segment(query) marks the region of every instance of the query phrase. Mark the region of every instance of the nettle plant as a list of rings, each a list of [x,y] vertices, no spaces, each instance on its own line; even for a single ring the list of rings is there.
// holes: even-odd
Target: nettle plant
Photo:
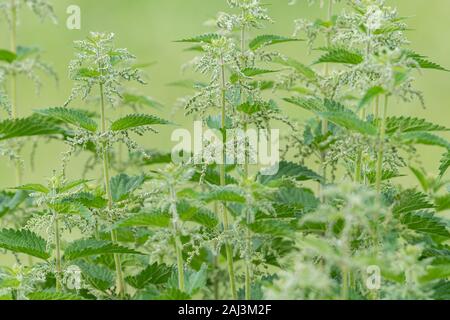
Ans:
[[[15,143],[20,137],[45,136],[68,144],[59,167],[45,183],[21,183],[0,193],[0,216],[3,227],[0,231],[0,247],[13,254],[17,263],[0,268],[0,297],[7,299],[284,299],[448,299],[450,237],[446,210],[450,209],[450,184],[444,177],[450,166],[450,143],[437,134],[449,129],[420,118],[393,116],[397,102],[425,105],[423,94],[414,87],[415,76],[427,69],[448,71],[409,48],[406,20],[381,0],[341,1],[328,0],[318,2],[326,8],[325,18],[314,21],[297,20],[292,38],[260,31],[274,21],[260,0],[227,0],[228,9],[209,22],[214,31],[177,41],[192,45],[186,50],[197,55],[186,65],[194,70],[197,79],[171,83],[192,91],[180,101],[185,113],[216,133],[214,140],[202,135],[199,148],[171,152],[143,149],[135,137],[158,133],[154,127],[171,123],[145,111],[162,108],[162,104],[132,88],[132,84],[144,85],[143,65],[126,49],[117,48],[111,33],[92,33],[84,40],[75,42],[76,55],[69,65],[70,79],[75,83],[71,95],[63,106],[41,109],[28,118],[11,118],[0,122],[0,140]],[[259,141],[270,138],[270,128],[288,128],[284,158],[268,169],[257,163]],[[425,170],[418,155],[420,144],[445,149],[437,174]],[[0,52],[0,81],[9,80],[23,63],[18,52]],[[313,63],[305,63],[274,50],[278,44],[292,45],[307,44],[305,51],[318,56]],[[26,3],[43,17],[52,13],[45,1],[14,1],[2,3],[9,17],[15,17],[15,9]],[[283,114],[281,108],[301,107],[314,115],[299,124]],[[69,163],[87,154],[83,172],[76,176]],[[400,178],[410,173],[419,181],[416,189],[402,185]],[[0,95],[7,111],[13,108],[5,90]],[[81,101],[88,101],[89,110],[71,107]],[[244,133],[253,130],[264,133],[254,140]],[[306,166],[318,166],[317,173]],[[15,216],[13,223],[4,218]]]
[[[448,284],[448,262],[445,255],[429,253],[435,250],[448,250],[448,221],[438,214],[447,207],[448,194],[439,193],[447,184],[443,177],[448,167],[448,154],[449,142],[435,134],[449,129],[422,119],[400,116],[388,116],[398,101],[425,103],[422,93],[414,88],[414,75],[424,69],[447,70],[423,56],[406,47],[409,43],[406,37],[407,26],[404,18],[382,1],[340,1],[346,6],[340,14],[333,14],[334,1],[329,0],[327,19],[311,22],[296,20],[296,34],[303,33],[307,36],[311,49],[324,52],[312,65],[326,64],[322,71],[283,56],[280,63],[292,67],[292,71],[281,78],[280,87],[298,94],[284,100],[312,112],[317,116],[303,125],[303,138],[299,138],[298,130],[289,140],[289,148],[296,150],[295,155],[303,164],[313,157],[319,160],[323,180],[320,193],[321,203],[315,212],[302,216],[299,227],[305,230],[298,245],[299,250],[287,260],[294,272],[284,272],[270,290],[271,297],[285,297],[290,294],[299,298],[352,298],[356,299],[379,298],[387,299],[442,298]],[[437,177],[432,178],[422,169],[415,168],[420,164],[417,147],[422,144],[447,149]],[[409,167],[419,180],[424,192],[406,188],[394,183]],[[300,272],[316,277],[316,281],[291,282]],[[367,278],[374,273],[378,273],[377,285],[367,286]],[[322,34],[326,46],[314,47]],[[333,167],[331,177],[327,176],[329,166]],[[318,264],[322,271],[313,270]],[[316,259],[318,263],[311,263],[311,259]],[[291,288],[290,292],[285,290],[286,286]]]
[[[20,92],[18,85],[18,76],[24,76],[31,80],[35,85],[38,94],[41,87],[40,72],[53,77],[57,82],[58,78],[50,65],[41,60],[41,50],[37,47],[22,46],[17,44],[18,30],[17,30],[20,20],[20,11],[25,6],[32,10],[35,15],[42,21],[48,19],[57,24],[52,5],[48,1],[42,0],[9,0],[0,2],[0,10],[4,15],[7,21],[10,41],[10,49],[0,49],[0,106],[6,112],[7,118],[14,120],[18,118],[21,114],[18,102],[18,96]],[[19,185],[22,179],[22,174],[23,160],[20,155],[24,145],[23,141],[16,139],[4,142],[0,146],[0,155],[9,157],[16,168],[16,181]],[[5,89],[7,82],[9,85],[9,89]],[[30,125],[34,119],[29,119]]]

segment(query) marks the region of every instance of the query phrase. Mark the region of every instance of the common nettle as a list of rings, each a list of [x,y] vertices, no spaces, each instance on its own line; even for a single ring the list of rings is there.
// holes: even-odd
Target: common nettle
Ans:
[[[57,81],[58,77],[50,65],[41,60],[41,50],[37,47],[22,46],[17,44],[17,30],[20,20],[19,16],[21,9],[25,6],[32,10],[37,17],[42,21],[49,19],[56,23],[57,21],[53,11],[53,7],[48,1],[42,0],[7,0],[0,2],[0,10],[6,18],[8,23],[9,29],[10,46],[9,50],[4,49],[0,49],[0,106],[6,111],[9,118],[15,119],[21,115],[18,99],[18,76],[24,76],[33,81],[38,93],[41,86],[40,73],[48,74]],[[16,169],[15,174],[16,182],[20,185],[22,178],[23,172],[23,160],[20,155],[24,145],[23,141],[15,140],[5,142],[0,145],[0,154],[9,157]],[[9,88],[4,88],[8,82]]]
[[[116,47],[114,33],[91,32],[85,40],[75,41],[75,56],[69,64],[69,77],[75,84],[65,104],[38,110],[28,118],[13,117],[15,103],[5,86],[0,92],[0,102],[11,117],[0,122],[0,141],[14,145],[19,138],[41,136],[67,144],[68,150],[61,155],[61,165],[46,182],[18,183],[0,193],[0,247],[14,255],[15,265],[0,267],[0,298],[37,300],[74,299],[101,300],[128,299],[144,300],[159,299],[447,299],[449,290],[448,256],[450,236],[447,217],[450,185],[445,175],[450,165],[450,143],[439,134],[450,129],[421,118],[393,115],[398,103],[425,104],[424,94],[415,86],[415,79],[429,70],[448,71],[414,50],[407,37],[408,22],[383,0],[307,1],[311,5],[320,5],[323,17],[314,21],[296,20],[294,36],[273,35],[262,30],[274,23],[267,8],[260,0],[227,0],[228,9],[207,22],[211,32],[177,41],[191,46],[186,50],[195,56],[183,68],[195,71],[195,80],[180,80],[170,84],[190,90],[189,96],[179,99],[186,117],[192,118],[215,134],[215,139],[196,137],[193,150],[147,150],[136,141],[136,135],[154,139],[157,126],[171,124],[151,113],[166,110],[154,99],[139,92],[133,85],[146,85],[143,69],[150,64],[137,64],[137,58],[126,49]],[[33,75],[36,68],[44,67],[31,49],[0,52],[0,84],[5,84],[19,74]],[[274,127],[289,130],[282,159],[268,169],[254,159],[256,146]],[[46,1],[1,2],[10,22],[15,21],[17,8],[27,5],[43,18],[54,17]],[[445,150],[437,171],[425,169],[418,151],[421,145]],[[314,55],[313,63],[285,55],[278,44],[295,47],[298,52]],[[284,109],[301,107],[313,116],[294,120],[283,114]],[[87,154],[83,172],[74,172],[71,164]],[[247,133],[251,129],[263,134],[253,140],[247,135],[232,136],[231,132]],[[14,159],[19,156],[10,148],[1,148],[1,153]],[[398,178],[408,175],[417,180],[417,187]],[[78,101],[85,101],[88,109],[72,108]],[[318,173],[306,166],[317,166]]]

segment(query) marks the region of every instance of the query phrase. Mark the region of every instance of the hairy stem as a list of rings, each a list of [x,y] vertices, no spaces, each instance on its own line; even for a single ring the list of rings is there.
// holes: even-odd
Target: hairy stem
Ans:
[[[108,209],[112,210],[113,206],[113,202],[110,184],[109,162],[108,149],[105,141],[102,146],[102,154],[103,162],[104,178],[105,190],[107,195],[108,201]],[[116,273],[118,293],[121,298],[123,298],[125,294],[125,285],[121,263],[120,254],[114,254],[114,258]],[[103,85],[101,83],[100,86],[101,110],[101,129],[103,134],[107,131],[106,120],[105,108],[104,95]],[[117,243],[117,231],[112,229],[111,234],[111,239],[113,243]]]
[[[10,51],[17,54],[17,5],[16,0],[11,0],[10,4],[11,8],[11,14],[10,37]],[[11,116],[14,120],[18,117],[17,94],[17,76],[15,72],[11,73],[10,86],[11,110]],[[21,165],[19,161],[15,161],[15,182],[17,186],[22,185],[22,174]]]
[[[357,183],[361,183],[362,181],[362,172],[363,162],[362,155],[363,157],[363,152],[361,147],[358,147],[357,158],[356,160],[355,171],[354,181]],[[366,110],[361,110],[361,113],[360,118],[364,120],[366,116],[365,111]]]
[[[379,145],[377,158],[376,177],[376,189],[378,194],[381,194],[381,189],[383,169],[384,146],[385,135],[386,127],[386,120],[388,104],[388,102],[389,98],[387,94],[385,97],[385,103],[381,121],[380,124]]]
[[[223,138],[222,157],[222,162],[219,167],[220,169],[220,186],[226,186],[225,172],[226,150],[225,145],[226,147],[227,138],[225,133],[226,127],[226,90],[225,69],[223,57],[221,57],[221,122],[222,134]],[[230,245],[228,240],[225,240],[225,246],[229,278],[230,282],[230,288],[233,299],[237,299],[237,293],[235,281],[233,254],[232,249]],[[221,203],[224,232],[225,231],[226,233],[229,229],[229,225],[228,214],[227,209],[225,203]]]
[[[175,189],[170,185],[171,208],[172,214],[172,227],[175,243],[176,256],[177,260],[178,280],[178,286],[180,291],[184,291],[185,289],[184,264],[182,249],[182,244],[179,233],[178,222],[179,218],[176,205],[177,202]]]
[[[320,156],[320,172],[323,178],[323,185],[327,184],[326,183],[327,175],[327,167],[325,163],[326,159],[326,153],[327,152],[323,151]],[[328,120],[324,119],[322,119],[322,123],[321,132],[323,136],[327,135],[329,129],[328,126]],[[328,21],[331,21],[333,10],[333,0],[329,0],[327,17]],[[330,30],[327,35],[326,38],[326,44],[328,48],[331,44],[331,37]],[[325,77],[328,77],[330,72],[329,67],[330,67],[328,63],[326,63],[324,69],[325,67],[324,73]],[[319,186],[320,199],[323,201],[323,194],[322,190],[323,186]]]
[[[55,211],[54,216],[54,224],[55,240],[56,262],[56,291],[60,291],[62,287],[61,282],[62,274],[62,270],[61,249],[61,242],[60,237],[59,222],[59,218],[57,213]]]

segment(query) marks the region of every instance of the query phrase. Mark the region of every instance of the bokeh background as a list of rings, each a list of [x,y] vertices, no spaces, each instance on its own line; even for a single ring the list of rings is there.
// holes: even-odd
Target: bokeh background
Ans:
[[[183,51],[185,47],[172,41],[210,31],[203,22],[215,16],[218,11],[228,10],[225,0],[53,0],[59,24],[55,26],[48,21],[42,23],[27,10],[22,11],[18,33],[18,43],[27,46],[37,45],[44,49],[43,58],[52,64],[60,78],[58,87],[52,80],[43,77],[44,85],[40,95],[36,95],[33,85],[27,78],[19,78],[19,112],[21,116],[29,115],[33,109],[61,106],[70,94],[72,84],[68,77],[67,65],[73,56],[73,41],[84,38],[91,31],[115,32],[117,46],[127,48],[138,57],[140,62],[156,61],[155,65],[148,69],[149,84],[139,89],[143,94],[150,95],[164,104],[166,109],[154,113],[167,118],[173,115],[174,121],[188,128],[193,124],[184,117],[182,111],[172,109],[177,99],[187,94],[186,90],[169,86],[171,82],[192,77],[188,74],[182,74],[181,66],[193,56]],[[398,7],[401,15],[409,17],[411,48],[450,68],[450,0],[392,0],[390,5]],[[450,73],[427,71],[418,77],[417,85],[426,95],[427,109],[423,109],[418,102],[408,105],[397,103],[391,107],[392,113],[424,117],[439,124],[450,126]],[[267,0],[271,15],[275,21],[260,33],[291,35],[294,28],[294,20],[301,17],[308,18],[325,17],[325,10],[316,5],[308,6],[306,0],[298,0],[296,6],[288,6],[288,0]],[[25,182],[43,182],[51,175],[53,170],[60,168],[61,153],[67,149],[62,143],[39,144],[34,171],[26,162]],[[147,147],[169,150],[173,144],[170,140],[171,128],[166,128],[158,136],[148,135],[140,142]],[[312,61],[304,42],[279,46],[283,52],[305,62]],[[67,7],[73,4],[80,6],[82,21],[81,30],[70,30],[66,29]],[[434,148],[421,148],[420,152],[425,166],[436,172],[442,150]],[[14,185],[14,171],[6,159],[0,159],[0,188]],[[0,17],[0,48],[9,48],[8,30],[4,17]],[[308,115],[293,106],[281,105],[288,114],[299,119]],[[75,176],[79,174],[83,161],[77,160],[70,163],[69,175]],[[28,146],[23,155],[30,151]]]

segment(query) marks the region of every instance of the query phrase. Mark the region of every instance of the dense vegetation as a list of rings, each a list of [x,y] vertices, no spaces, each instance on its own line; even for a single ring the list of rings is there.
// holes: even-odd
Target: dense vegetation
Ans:
[[[0,191],[0,248],[17,259],[13,267],[0,262],[0,297],[6,299],[57,300],[66,299],[450,299],[450,240],[448,212],[450,208],[450,182],[444,179],[450,165],[450,143],[439,134],[448,130],[445,123],[435,124],[424,119],[392,115],[398,101],[425,106],[425,97],[414,85],[415,77],[425,72],[448,72],[445,68],[410,48],[407,21],[383,0],[323,0],[324,18],[313,21],[297,20],[294,36],[265,34],[259,30],[273,22],[267,7],[258,0],[226,0],[227,12],[218,13],[208,34],[189,36],[173,45],[197,55],[184,66],[198,72],[198,78],[190,80],[175,79],[171,85],[184,87],[190,94],[178,100],[185,113],[219,133],[220,141],[206,145],[207,152],[147,150],[136,141],[136,135],[158,140],[158,126],[177,126],[171,121],[154,116],[148,110],[163,108],[159,102],[138,93],[138,87],[146,84],[145,68],[129,50],[118,47],[113,33],[91,32],[85,40],[75,42],[75,54],[68,68],[73,92],[60,106],[43,108],[24,118],[16,97],[22,93],[16,78],[26,76],[39,87],[42,74],[58,78],[49,65],[41,60],[39,49],[17,45],[18,17],[22,9],[30,8],[41,19],[57,20],[47,0],[3,0],[0,7],[9,24],[10,48],[0,50],[0,155],[15,169],[16,186]],[[29,141],[44,148],[49,141],[61,141],[68,147],[48,181],[29,181],[22,171],[31,155],[23,151]],[[283,128],[281,157],[270,175],[253,159],[255,144],[247,138],[233,139],[228,130],[269,132],[274,128]],[[443,155],[440,168],[424,168],[417,148],[421,144],[441,149]],[[278,44],[295,45],[317,58],[307,62],[275,50]],[[84,170],[75,181],[66,178],[72,164],[82,154],[89,154]],[[298,121],[282,114],[287,107],[307,110],[311,117]],[[401,176],[416,176],[417,185],[403,185]],[[75,102],[85,101],[87,109],[74,108]],[[219,149],[220,161],[210,155]],[[229,160],[240,156],[242,161],[235,163]],[[176,155],[182,162],[171,161]]]

